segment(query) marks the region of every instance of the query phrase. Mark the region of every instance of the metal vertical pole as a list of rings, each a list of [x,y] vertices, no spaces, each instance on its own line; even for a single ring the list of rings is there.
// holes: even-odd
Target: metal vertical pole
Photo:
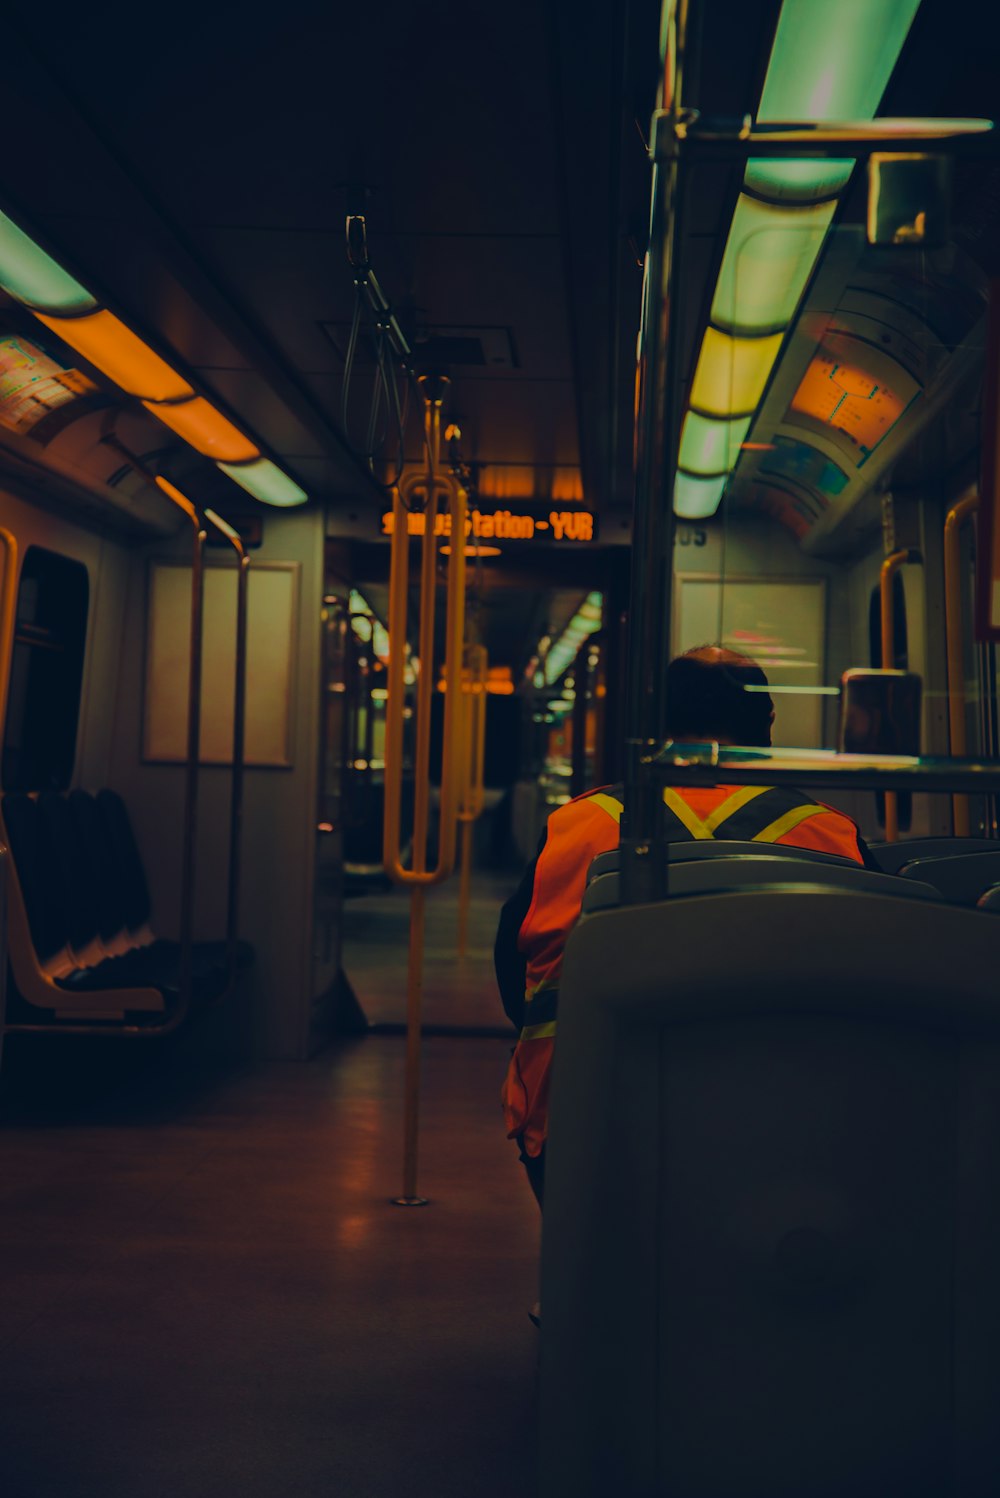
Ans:
[[[894,580],[896,572],[906,563],[922,563],[922,554],[918,549],[911,548],[894,551],[883,560],[880,571],[880,613],[881,663],[884,670],[895,670],[894,607]],[[886,842],[896,842],[899,837],[898,814],[898,792],[886,790],[884,799]]]
[[[673,114],[659,113],[654,119],[653,143],[654,159],[650,232],[638,374],[637,468],[634,510],[627,669],[625,807],[621,845],[623,896],[629,904],[654,897],[662,891],[665,874],[665,849],[657,843],[658,795],[642,763],[663,737],[665,718],[665,678],[670,656],[674,522],[670,485],[675,471],[679,435],[676,400],[678,325],[675,305],[681,188],[679,145]]]
[[[247,609],[249,560],[238,532],[211,509],[205,509],[205,517],[233,547],[237,558],[237,600],[234,679],[233,748],[230,808],[229,853],[226,933],[228,980],[231,989],[236,984],[237,963],[244,776],[246,678],[247,668]]]
[[[979,490],[974,488],[947,511],[944,529],[944,571],[949,733],[949,748],[951,756],[964,756],[967,752],[965,676],[962,625],[961,556],[961,527],[979,508]],[[954,794],[952,798],[954,836],[964,837],[970,834],[970,801],[967,795]]]
[[[187,752],[185,781],[180,928],[181,955],[180,962],[180,982],[181,1002],[190,1001],[193,977],[193,928],[196,861],[197,805],[200,747],[203,607],[204,587],[204,548],[207,531],[198,523],[195,530],[192,559],[191,628],[190,641]]]
[[[458,957],[465,958],[467,951],[468,912],[471,894],[471,878],[473,823],[472,819],[462,818],[461,823],[460,854],[461,861],[460,872],[458,942]]]

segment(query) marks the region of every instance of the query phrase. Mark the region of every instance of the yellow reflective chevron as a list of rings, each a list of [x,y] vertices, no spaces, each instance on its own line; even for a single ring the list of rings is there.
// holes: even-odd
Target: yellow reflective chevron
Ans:
[[[712,811],[703,823],[710,835],[714,835],[720,825],[754,799],[766,793],[769,788],[765,786],[746,786],[737,790]]]
[[[674,789],[668,787],[663,789],[663,801],[690,833],[693,838],[699,840],[711,840],[714,833],[703,820],[696,815],[683,797]]]
[[[829,812],[830,808],[819,804],[805,804],[793,808],[756,834],[752,841],[759,841],[765,843],[774,843],[803,822],[814,815]]]
[[[556,1034],[557,1024],[556,1020],[522,1028],[520,1035],[520,1042],[552,1037]]]
[[[599,806],[609,814],[615,822],[620,824],[623,813],[623,804],[615,798],[603,793],[597,793],[587,798],[591,802]]]

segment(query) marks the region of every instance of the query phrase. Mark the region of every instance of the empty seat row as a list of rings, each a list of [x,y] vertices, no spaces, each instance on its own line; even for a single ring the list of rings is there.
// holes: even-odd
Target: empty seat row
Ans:
[[[0,803],[12,858],[11,961],[18,990],[28,1002],[64,1013],[85,1005],[89,1011],[164,1010],[179,998],[181,983],[181,944],[156,938],[150,926],[151,908],[148,882],[124,802],[114,791],[102,790],[95,796],[76,789],[67,796],[7,794]],[[225,942],[196,943],[193,953],[193,999],[204,1002],[224,992],[229,978]],[[240,943],[237,962],[244,967],[253,957],[249,947]]]
[[[810,860],[771,855],[768,850],[734,856],[671,861],[668,877],[668,895],[677,897],[766,885],[772,887],[787,885],[848,889],[875,895],[891,895],[899,898],[940,899],[937,890],[930,884],[872,871],[848,860],[837,860],[824,866]],[[618,905],[620,895],[620,874],[610,870],[591,880],[584,894],[581,910],[584,915]]]
[[[760,860],[791,859],[797,864],[825,865],[825,872],[816,881],[854,888],[859,875],[866,881],[862,886],[875,894],[880,877],[892,880],[883,893],[907,894],[895,886],[900,878],[919,887],[920,897],[932,897],[952,903],[995,911],[1000,909],[1000,842],[991,839],[942,837],[915,839],[901,843],[873,844],[871,850],[884,873],[860,868],[854,860],[790,846],[713,840],[674,843],[669,846],[669,864],[680,866],[703,860],[754,861],[742,875],[733,875],[727,887],[741,887],[770,877]],[[671,874],[670,883],[673,893],[721,887],[713,876],[688,874],[675,877]],[[620,868],[618,849],[599,855],[591,865],[587,880],[592,884]],[[584,911],[605,908],[617,902],[617,886],[605,885],[585,899]],[[805,877],[801,872],[789,874],[789,881],[800,882]],[[834,876],[834,870],[844,871],[844,877]]]
[[[694,860],[726,858],[758,857],[763,856],[801,861],[822,865],[856,870],[859,866],[855,859],[790,845],[710,838],[712,839],[673,842],[668,845],[668,858],[671,863],[686,863]],[[591,863],[587,878],[592,880],[602,874],[620,870],[620,849],[614,849],[598,855]]]

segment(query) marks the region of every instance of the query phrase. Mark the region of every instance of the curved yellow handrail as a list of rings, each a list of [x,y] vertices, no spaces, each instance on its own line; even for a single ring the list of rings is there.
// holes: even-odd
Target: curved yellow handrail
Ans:
[[[414,823],[412,868],[403,866],[401,850],[404,684],[409,574],[408,498],[427,484],[422,474],[405,477],[394,494],[389,593],[389,653],[386,712],[385,805],[383,860],[386,873],[400,886],[433,885],[447,878],[454,866],[458,795],[456,737],[461,725],[456,706],[461,684],[462,637],[464,630],[465,576],[464,544],[451,545],[447,574],[444,671],[445,693],[437,865],[431,870],[426,865],[430,809],[430,754],[431,708],[435,677],[434,621],[436,564],[439,538],[435,533],[436,500],[447,495],[450,536],[464,537],[467,507],[466,491],[449,475],[435,475],[433,487],[434,501],[425,507],[421,559],[418,643],[419,667],[414,725]]]
[[[944,528],[944,573],[949,734],[950,754],[963,757],[967,752],[967,741],[965,711],[966,706],[962,649],[962,607],[960,549],[961,530],[966,520],[976,513],[980,504],[978,489],[972,489],[947,512]],[[954,835],[968,837],[970,830],[969,797],[957,794],[952,797]]]
[[[461,726],[460,699],[465,603],[465,543],[467,495],[454,476],[439,474],[441,396],[425,396],[426,473],[406,475],[394,491],[389,594],[389,651],[386,714],[384,871],[398,884],[409,888],[411,901],[407,989],[407,1041],[405,1074],[403,1191],[394,1201],[399,1205],[423,1205],[417,1189],[420,1047],[426,888],[445,879],[454,866],[458,800],[458,735]],[[414,769],[415,779],[412,868],[403,867],[401,848],[404,695],[409,581],[409,516],[409,504],[422,488],[424,497],[419,606],[419,669],[414,727]],[[444,670],[445,688],[437,865],[427,868],[427,838],[429,826],[431,714],[435,681],[435,602],[438,543],[438,501],[447,496],[450,551],[447,573]]]

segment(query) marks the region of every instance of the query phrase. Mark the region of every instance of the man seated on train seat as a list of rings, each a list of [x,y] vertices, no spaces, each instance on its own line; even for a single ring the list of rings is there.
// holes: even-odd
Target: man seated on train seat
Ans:
[[[536,858],[502,911],[495,946],[496,973],[505,1011],[520,1033],[501,1093],[509,1137],[518,1142],[532,1188],[541,1205],[550,1075],[555,1032],[559,977],[565,942],[579,915],[589,867],[595,856],[618,847],[622,786],[590,791],[552,812]],[[663,793],[669,841],[685,841],[707,837],[788,845],[844,856],[877,868],[851,818],[791,788],[722,786],[666,788]],[[675,739],[770,747],[774,710],[769,691],[745,692],[745,686],[768,687],[766,674],[747,657],[717,645],[699,647],[672,661],[666,674],[668,733]]]

